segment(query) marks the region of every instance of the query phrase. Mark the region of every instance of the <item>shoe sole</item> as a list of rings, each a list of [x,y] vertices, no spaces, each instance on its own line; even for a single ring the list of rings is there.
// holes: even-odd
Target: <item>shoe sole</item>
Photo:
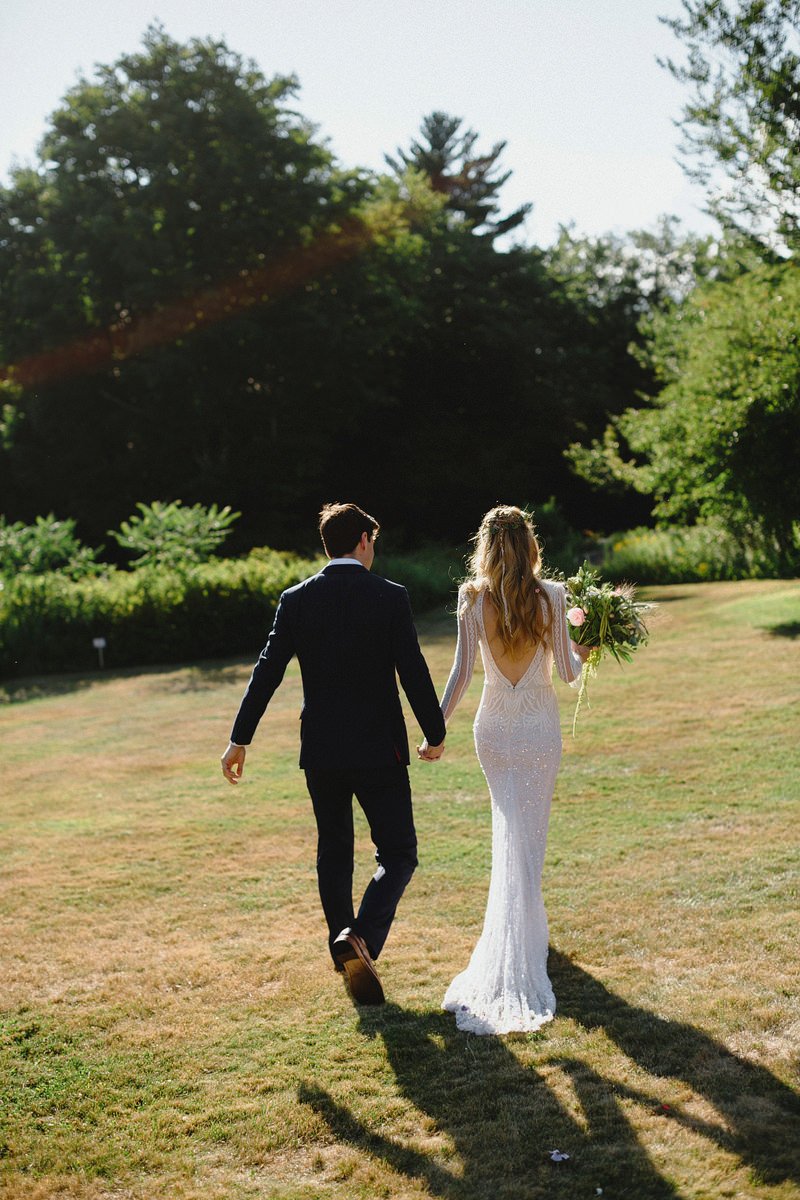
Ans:
[[[376,975],[351,947],[346,953],[336,955],[343,971],[344,971],[350,992],[353,998],[357,1003],[365,1005],[379,1005],[385,1003],[385,998],[381,983]]]

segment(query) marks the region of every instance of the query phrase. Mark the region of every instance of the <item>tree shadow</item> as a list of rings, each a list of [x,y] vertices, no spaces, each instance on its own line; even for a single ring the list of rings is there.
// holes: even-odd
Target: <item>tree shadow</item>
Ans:
[[[668,1200],[680,1194],[657,1170],[627,1119],[615,1089],[583,1063],[557,1065],[575,1079],[579,1104],[569,1107],[557,1097],[543,1073],[521,1064],[504,1039],[459,1033],[451,1014],[412,1011],[390,1003],[378,1010],[359,1010],[360,1031],[368,1038],[381,1037],[400,1092],[425,1119],[422,1127],[401,1140],[380,1133],[380,1119],[369,1124],[315,1083],[303,1083],[297,1097],[322,1118],[336,1139],[383,1161],[397,1173],[422,1182],[431,1194],[451,1200],[530,1200],[573,1200],[576,1195],[594,1195],[598,1186],[613,1194]],[[556,1149],[567,1153],[570,1159],[554,1163],[550,1153]],[[418,1150],[419,1134],[430,1144]]]
[[[770,636],[794,639],[800,636],[800,621],[793,621],[780,623],[770,626],[764,627],[766,631]]]
[[[34,700],[50,698],[75,693],[120,679],[177,675],[176,680],[164,680],[164,690],[179,694],[211,690],[235,681],[241,677],[243,668],[251,669],[252,659],[210,660],[192,663],[185,662],[100,669],[49,675],[32,675],[0,680],[0,704],[22,704]]]
[[[677,593],[661,592],[658,596],[656,601],[658,605],[668,604],[674,602],[682,602],[692,598],[685,594]],[[650,592],[657,587],[664,587],[668,585],[648,584],[637,584],[638,599],[642,598],[641,593]],[[647,595],[644,599],[650,599]]]
[[[800,1156],[798,1152],[798,1121],[800,1117],[800,1096],[768,1070],[736,1055],[719,1042],[692,1025],[660,1017],[623,999],[558,951],[551,949],[548,966],[558,1000],[558,1014],[572,1019],[588,1030],[601,1029],[634,1062],[654,1076],[681,1080],[713,1105],[722,1121],[701,1125],[699,1132],[742,1160],[765,1184],[800,1183]],[[677,1110],[670,1110],[670,1117],[692,1127],[699,1126]]]
[[[66,695],[87,689],[104,677],[99,671],[88,674],[73,674],[49,676],[31,676],[0,680],[0,705],[22,704],[35,700]]]

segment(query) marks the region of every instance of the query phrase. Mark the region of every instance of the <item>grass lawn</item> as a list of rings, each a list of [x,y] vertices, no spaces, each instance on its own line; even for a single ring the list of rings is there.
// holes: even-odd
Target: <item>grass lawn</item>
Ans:
[[[313,820],[296,761],[300,688],[294,666],[260,727],[240,787],[225,785],[217,765],[250,665],[240,662],[5,684],[0,714],[3,759],[0,836],[0,1196],[5,1200],[173,1200],[442,1198],[446,1200],[778,1198],[800,1197],[800,1104],[798,1100],[798,796],[800,780],[800,582],[758,582],[662,587],[651,645],[629,668],[605,663],[573,742],[569,733],[574,693],[561,684],[565,751],[551,824],[545,877],[557,1019],[539,1034],[486,1039],[459,1033],[438,1004],[451,977],[464,966],[482,922],[489,872],[491,814],[470,736],[481,676],[456,716],[442,763],[412,765],[421,859],[380,963],[389,1002],[380,1010],[355,1010],[329,963],[315,884]],[[450,665],[455,622],[444,616],[420,622],[423,641],[439,689]],[[361,819],[357,887],[371,874],[370,848]],[[553,1148],[571,1156],[554,1164]]]

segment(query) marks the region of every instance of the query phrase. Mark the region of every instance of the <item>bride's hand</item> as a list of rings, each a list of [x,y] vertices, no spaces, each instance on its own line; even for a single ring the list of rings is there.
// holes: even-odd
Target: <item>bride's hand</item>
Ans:
[[[572,648],[581,660],[582,662],[586,662],[590,653],[595,647],[578,643],[572,641]]]

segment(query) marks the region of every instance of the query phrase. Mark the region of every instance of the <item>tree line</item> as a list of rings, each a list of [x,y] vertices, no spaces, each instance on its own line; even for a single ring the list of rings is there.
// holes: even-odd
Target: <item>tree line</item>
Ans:
[[[141,48],[75,84],[49,122],[35,167],[17,168],[0,196],[0,510],[21,521],[49,512],[76,518],[84,539],[95,545],[142,500],[229,505],[242,513],[237,543],[305,548],[321,501],[350,496],[374,511],[400,542],[460,541],[497,499],[536,504],[555,496],[567,519],[584,528],[628,527],[646,519],[739,522],[744,534],[787,547],[798,512],[796,471],[777,496],[767,483],[797,448],[799,300],[794,260],[800,177],[796,142],[798,62],[789,45],[797,4],[728,5],[697,0],[673,29],[688,50],[688,66],[666,64],[702,92],[704,59],[726,47],[730,102],[752,116],[753,129],[741,128],[741,152],[759,164],[759,187],[736,207],[736,178],[715,209],[723,233],[715,240],[684,233],[673,217],[626,237],[582,238],[570,227],[547,249],[507,243],[529,207],[502,215],[503,142],[482,151],[478,135],[449,113],[430,113],[410,146],[388,155],[383,174],[340,165],[295,106],[297,79],[265,76],[220,40],[173,41],[158,25],[147,29]],[[731,123],[721,79],[705,107],[696,96],[687,106],[683,129],[721,162],[731,163]],[[769,154],[757,135],[772,104]],[[751,114],[744,79],[761,107]]]

